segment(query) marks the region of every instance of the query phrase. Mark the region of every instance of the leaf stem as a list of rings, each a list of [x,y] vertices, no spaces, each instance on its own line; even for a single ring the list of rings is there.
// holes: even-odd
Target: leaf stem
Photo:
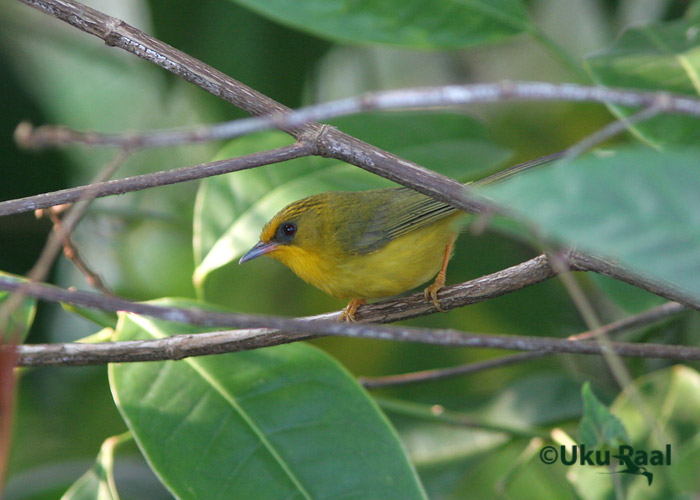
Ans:
[[[539,429],[514,427],[503,424],[499,424],[470,416],[457,411],[447,410],[440,405],[430,405],[389,398],[375,397],[375,400],[381,408],[390,412],[421,419],[435,421],[453,425],[478,428],[490,431],[501,432],[520,437],[531,438],[537,437],[546,439],[547,435],[545,431]]]

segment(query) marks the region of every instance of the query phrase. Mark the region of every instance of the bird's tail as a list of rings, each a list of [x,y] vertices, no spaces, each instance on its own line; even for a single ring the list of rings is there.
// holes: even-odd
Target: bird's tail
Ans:
[[[475,186],[481,186],[493,184],[499,182],[528,170],[544,165],[561,158],[566,155],[566,151],[562,151],[544,156],[513,166],[482,179],[470,183]]]

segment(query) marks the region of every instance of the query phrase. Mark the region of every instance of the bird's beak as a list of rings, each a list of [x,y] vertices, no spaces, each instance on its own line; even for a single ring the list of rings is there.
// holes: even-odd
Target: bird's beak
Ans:
[[[239,261],[239,265],[243,263],[261,256],[271,252],[277,249],[278,245],[275,243],[270,242],[266,243],[260,241],[255,245],[244,255],[243,255]]]

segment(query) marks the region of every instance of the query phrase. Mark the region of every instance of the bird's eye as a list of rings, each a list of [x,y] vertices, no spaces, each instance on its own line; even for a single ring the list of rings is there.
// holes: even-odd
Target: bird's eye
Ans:
[[[277,226],[274,237],[273,239],[277,242],[283,244],[290,244],[294,241],[295,235],[297,231],[297,227],[296,223],[292,222],[283,222]]]
[[[283,234],[287,236],[291,236],[295,234],[297,229],[295,224],[291,223],[286,223],[282,225],[282,230]]]

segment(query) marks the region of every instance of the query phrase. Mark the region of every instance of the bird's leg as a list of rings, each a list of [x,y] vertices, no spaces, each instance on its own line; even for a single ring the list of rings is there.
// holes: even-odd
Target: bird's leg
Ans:
[[[355,315],[357,308],[361,305],[366,303],[366,299],[354,299],[350,301],[347,307],[343,310],[338,319],[338,321],[355,322]]]
[[[446,279],[446,271],[455,241],[455,237],[452,237],[446,247],[442,266],[433,283],[425,289],[424,293],[426,301],[431,300],[438,311],[443,312],[448,312],[442,308],[437,298],[437,292],[445,285]]]

